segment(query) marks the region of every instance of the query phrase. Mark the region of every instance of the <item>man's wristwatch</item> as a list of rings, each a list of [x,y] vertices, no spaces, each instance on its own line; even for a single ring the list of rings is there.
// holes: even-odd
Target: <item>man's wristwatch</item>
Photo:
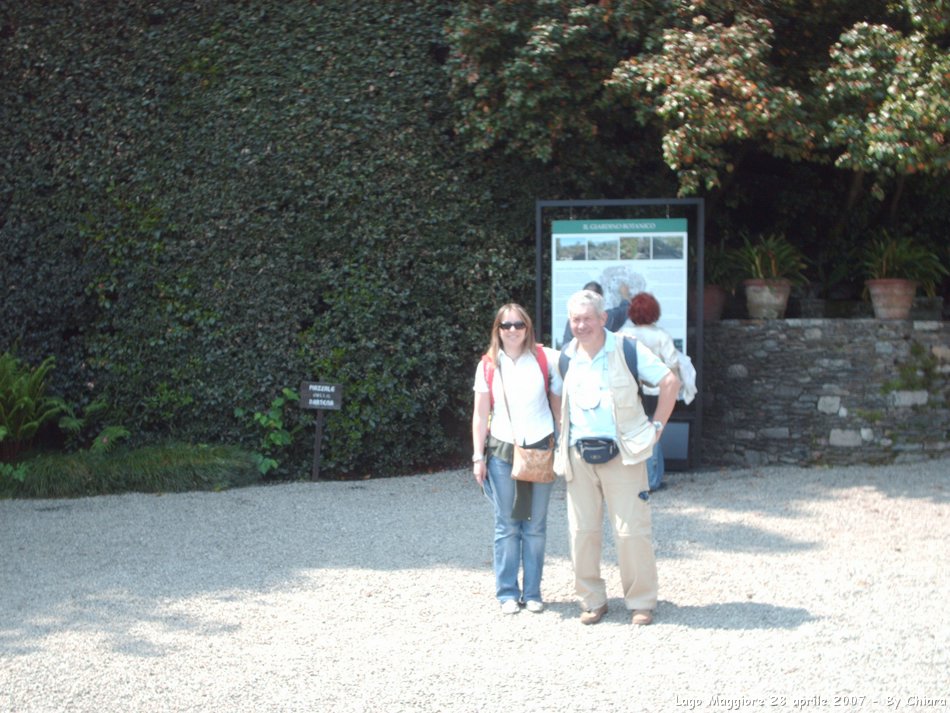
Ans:
[[[475,463],[485,460],[484,455],[480,454],[474,454],[472,457],[472,462]]]
[[[653,425],[658,433],[663,429],[664,425],[661,421],[657,420],[653,421]]]

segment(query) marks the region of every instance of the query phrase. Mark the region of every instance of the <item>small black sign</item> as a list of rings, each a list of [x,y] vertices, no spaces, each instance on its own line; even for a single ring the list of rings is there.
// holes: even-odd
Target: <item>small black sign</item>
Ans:
[[[300,408],[315,410],[340,410],[342,405],[342,385],[317,382],[302,382],[300,388]]]

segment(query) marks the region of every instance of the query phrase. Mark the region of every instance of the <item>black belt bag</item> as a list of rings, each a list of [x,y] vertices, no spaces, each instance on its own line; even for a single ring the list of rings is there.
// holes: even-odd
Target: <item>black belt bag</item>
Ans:
[[[585,439],[579,439],[575,445],[581,458],[586,462],[590,464],[600,464],[607,463],[619,454],[619,448],[615,441],[609,439],[587,438]]]

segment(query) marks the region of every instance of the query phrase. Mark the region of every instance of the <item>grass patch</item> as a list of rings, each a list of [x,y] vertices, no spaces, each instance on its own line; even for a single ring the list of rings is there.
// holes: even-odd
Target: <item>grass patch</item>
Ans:
[[[854,412],[856,416],[872,424],[880,422],[884,417],[884,413],[879,410],[871,410],[856,408]]]
[[[175,443],[131,449],[117,449],[106,453],[85,451],[69,454],[39,454],[23,462],[26,472],[22,482],[12,478],[0,478],[0,497],[27,498],[75,497],[132,492],[148,493],[222,490],[261,482],[253,454],[237,447],[181,444]]]

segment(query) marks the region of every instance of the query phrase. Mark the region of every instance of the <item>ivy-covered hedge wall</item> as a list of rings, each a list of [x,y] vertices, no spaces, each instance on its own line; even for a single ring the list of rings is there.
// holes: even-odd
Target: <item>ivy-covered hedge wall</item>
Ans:
[[[103,396],[111,403],[111,420],[126,425],[140,444],[168,439],[258,445],[254,422],[234,416],[235,407],[263,411],[283,389],[311,379],[344,384],[343,410],[327,413],[321,471],[336,478],[396,474],[447,463],[467,449],[472,375],[496,306],[512,298],[533,306],[533,201],[545,191],[515,166],[487,171],[465,155],[451,133],[443,48],[444,2],[308,2],[297,0],[228,3],[76,0],[53,3],[5,3],[0,13],[0,276],[3,304],[0,344],[32,363],[54,354],[53,390],[78,406]],[[312,456],[311,414],[289,408],[287,423],[303,427],[285,459],[284,474],[305,476]]]

